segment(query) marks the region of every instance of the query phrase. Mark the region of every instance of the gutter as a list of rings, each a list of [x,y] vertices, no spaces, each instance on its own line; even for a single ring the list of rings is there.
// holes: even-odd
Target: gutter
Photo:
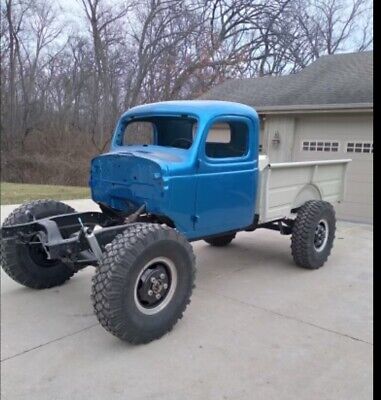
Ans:
[[[349,103],[347,104],[324,104],[302,105],[296,105],[272,106],[254,107],[258,114],[305,114],[306,112],[311,113],[332,113],[336,112],[353,113],[373,113],[373,103]]]

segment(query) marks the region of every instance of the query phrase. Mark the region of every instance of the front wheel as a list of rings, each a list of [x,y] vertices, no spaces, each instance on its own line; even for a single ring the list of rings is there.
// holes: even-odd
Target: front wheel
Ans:
[[[162,336],[170,330],[182,315],[190,300],[195,278],[195,258],[190,243],[177,231],[164,225],[152,224],[133,224],[120,234],[107,246],[98,269],[93,277],[92,296],[94,311],[101,325],[107,330],[119,338],[134,344],[149,342]]]
[[[294,260],[297,265],[309,269],[316,269],[321,267],[325,263],[329,256],[332,248],[335,235],[336,224],[335,213],[333,207],[330,203],[323,201],[314,201],[307,201],[299,210],[292,230],[291,247]]]
[[[5,240],[1,240],[1,262],[3,270],[15,281],[27,287],[38,289],[48,288],[60,285],[69,279],[75,272],[75,271],[60,260],[54,260],[48,259],[47,255],[37,235],[30,239],[30,242],[22,243],[18,239]],[[61,214],[75,213],[74,209],[66,204],[52,200],[35,200],[21,205],[12,212],[4,221],[3,226],[9,226],[29,222],[33,219],[40,219]]]

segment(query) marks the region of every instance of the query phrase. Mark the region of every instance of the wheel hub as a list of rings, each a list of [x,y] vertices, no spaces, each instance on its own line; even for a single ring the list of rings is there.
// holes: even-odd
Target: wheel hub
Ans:
[[[139,311],[147,315],[154,315],[163,309],[169,304],[173,297],[177,286],[177,269],[174,263],[169,259],[165,257],[157,257],[148,262],[142,269],[135,284],[134,295],[135,304]]]
[[[325,246],[327,242],[328,238],[328,224],[326,220],[320,220],[315,230],[314,241],[314,246],[317,251],[322,251]]]
[[[168,272],[164,264],[160,263],[155,263],[143,272],[138,283],[138,299],[143,306],[148,307],[154,307],[163,301],[169,289],[170,279]]]
[[[41,239],[37,235],[32,238],[31,242],[28,247],[29,249],[29,254],[31,258],[35,263],[41,267],[46,268],[48,268],[57,265],[59,261],[57,260],[48,259],[47,253],[46,252],[40,240]]]

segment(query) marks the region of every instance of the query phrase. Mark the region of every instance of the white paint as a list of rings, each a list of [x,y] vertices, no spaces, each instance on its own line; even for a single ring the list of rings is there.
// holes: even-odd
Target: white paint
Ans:
[[[343,199],[344,195],[344,184],[347,168],[347,164],[352,160],[346,159],[341,160],[334,160],[280,163],[276,164],[269,164],[260,174],[260,193],[258,197],[259,201],[257,202],[256,211],[259,215],[259,222],[263,223],[292,216],[292,210],[303,205],[306,201],[319,199],[327,201],[335,205]]]

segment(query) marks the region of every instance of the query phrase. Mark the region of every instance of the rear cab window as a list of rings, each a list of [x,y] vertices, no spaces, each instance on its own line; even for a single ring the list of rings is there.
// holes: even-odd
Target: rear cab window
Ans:
[[[249,146],[249,126],[243,121],[216,121],[209,129],[206,137],[205,146],[205,152],[206,156],[213,159],[230,158],[240,158],[244,157],[248,154]]]

